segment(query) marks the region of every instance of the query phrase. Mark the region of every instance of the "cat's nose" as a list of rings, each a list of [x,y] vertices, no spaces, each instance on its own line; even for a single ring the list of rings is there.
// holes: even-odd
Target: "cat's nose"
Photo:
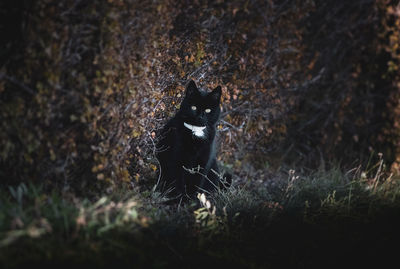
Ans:
[[[206,122],[206,120],[203,116],[199,116],[198,118],[197,116],[196,123],[198,126],[204,126]]]

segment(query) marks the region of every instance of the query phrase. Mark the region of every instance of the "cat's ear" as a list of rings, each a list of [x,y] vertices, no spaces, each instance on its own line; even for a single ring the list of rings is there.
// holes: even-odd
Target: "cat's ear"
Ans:
[[[220,102],[221,94],[222,96],[222,91],[221,86],[217,86],[209,95],[213,101],[214,101],[219,103]]]
[[[198,89],[194,81],[192,80],[191,80],[188,85],[186,89],[186,95],[190,95],[197,91],[198,91]]]

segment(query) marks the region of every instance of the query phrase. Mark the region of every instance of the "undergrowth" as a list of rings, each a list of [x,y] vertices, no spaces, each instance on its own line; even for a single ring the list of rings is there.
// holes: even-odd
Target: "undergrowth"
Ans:
[[[261,268],[281,264],[303,267],[323,265],[325,261],[335,257],[334,263],[350,258],[359,262],[360,255],[371,255],[368,260],[382,253],[390,254],[390,243],[397,243],[400,205],[400,177],[387,173],[381,159],[377,164],[366,169],[357,168],[343,173],[338,167],[327,171],[321,170],[306,174],[291,170],[257,185],[233,185],[227,190],[210,195],[199,194],[198,200],[188,204],[177,206],[165,205],[161,194],[149,192],[126,191],[92,200],[77,197],[71,193],[45,192],[40,186],[23,184],[0,191],[0,268],[14,268],[30,264],[61,265],[94,265],[98,267],[119,264],[125,266],[135,265],[139,267],[199,267],[222,264],[250,268]]]

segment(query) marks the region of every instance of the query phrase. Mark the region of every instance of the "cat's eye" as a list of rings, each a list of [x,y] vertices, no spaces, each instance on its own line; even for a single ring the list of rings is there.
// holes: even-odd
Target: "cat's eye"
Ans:
[[[210,113],[211,111],[212,110],[208,108],[206,109],[205,110],[206,113]]]
[[[197,107],[195,106],[191,106],[191,109],[194,111],[196,111]]]

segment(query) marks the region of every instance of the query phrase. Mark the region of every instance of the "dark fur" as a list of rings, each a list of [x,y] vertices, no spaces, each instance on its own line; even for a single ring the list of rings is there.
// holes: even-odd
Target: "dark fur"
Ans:
[[[195,85],[194,81],[190,81],[186,89],[185,97],[177,114],[166,124],[161,133],[161,137],[157,147],[158,152],[157,155],[161,168],[159,188],[170,196],[178,199],[193,198],[197,192],[212,192],[221,184],[216,160],[215,145],[216,125],[219,119],[220,111],[221,86],[216,87],[212,92],[208,93],[199,90]],[[184,122],[198,126],[206,126],[205,137],[201,138],[194,135],[191,130],[184,126]],[[207,108],[211,109],[211,113],[204,113]],[[191,110],[193,105],[197,107],[196,111]],[[191,173],[188,169],[193,171],[195,173]]]

